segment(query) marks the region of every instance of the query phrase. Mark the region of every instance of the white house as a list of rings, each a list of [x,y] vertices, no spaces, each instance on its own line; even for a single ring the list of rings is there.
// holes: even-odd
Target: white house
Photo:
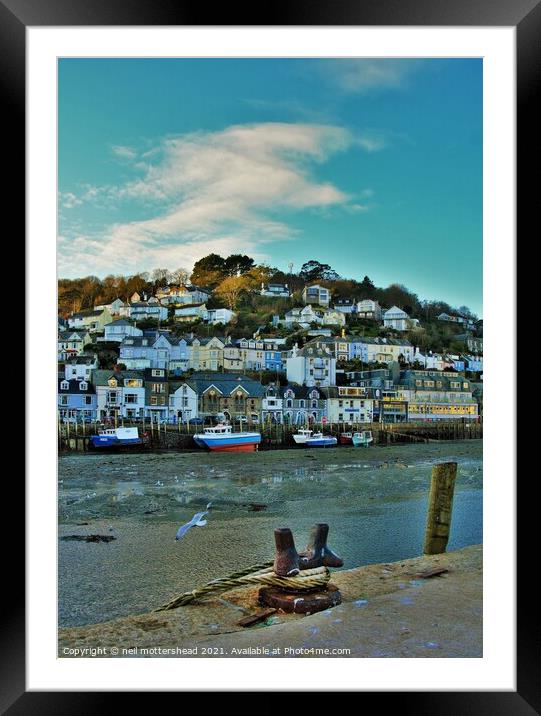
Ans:
[[[171,382],[169,394],[169,415],[181,422],[188,422],[190,419],[198,417],[198,395],[194,387],[187,382],[181,382],[179,383]]]
[[[299,350],[296,343],[287,359],[286,372],[288,381],[311,387],[312,386],[329,386],[336,384],[336,358],[334,358],[330,350],[324,347],[319,348],[307,346]]]
[[[356,311],[356,304],[354,298],[348,297],[343,297],[335,299],[333,306],[334,310],[339,311],[346,314],[350,314]]]
[[[316,311],[311,305],[308,305],[302,308],[294,308],[286,313],[283,322],[285,326],[289,328],[296,323],[305,328],[309,328],[312,323],[320,324],[321,325],[323,321],[322,313],[320,311]]]
[[[430,352],[423,354],[417,347],[413,357],[413,361],[416,361],[422,365],[425,369],[443,371],[448,364],[443,355]]]
[[[227,324],[231,322],[237,315],[236,313],[228,309],[224,308],[219,308],[217,309],[207,309],[206,314],[204,318],[205,322],[213,325],[222,324]]]
[[[396,306],[393,306],[383,314],[384,326],[387,328],[391,328],[398,331],[404,331],[408,329],[409,325],[409,315],[404,311]]]
[[[302,299],[305,304],[317,304],[323,306],[328,307],[330,303],[330,290],[317,284],[315,285],[306,286],[303,290],[302,295]]]
[[[124,319],[120,319],[104,325],[104,336],[97,341],[110,342],[116,342],[120,343],[127,337],[143,336],[143,331],[135,326],[132,322]]]
[[[348,423],[352,424],[369,423],[373,422],[374,408],[374,400],[367,397],[367,389],[360,387],[340,387],[328,387],[322,389],[323,398],[326,398],[326,417],[330,423]]]
[[[374,320],[381,321],[382,315],[382,311],[378,301],[373,300],[369,299],[365,299],[358,302],[356,308],[358,318],[365,318]]]
[[[346,317],[345,313],[339,310],[335,310],[328,308],[322,311],[322,325],[338,325],[342,327],[346,325]]]
[[[67,380],[90,380],[92,371],[98,369],[98,359],[96,354],[72,357],[67,360],[64,367],[64,375]]]

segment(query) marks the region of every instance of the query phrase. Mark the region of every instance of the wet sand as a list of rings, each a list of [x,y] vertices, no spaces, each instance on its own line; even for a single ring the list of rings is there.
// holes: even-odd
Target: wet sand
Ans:
[[[465,441],[356,449],[270,451],[250,454],[164,453],[137,455],[69,455],[59,459],[59,536],[101,534],[117,537],[106,544],[59,540],[59,626],[74,626],[106,621],[118,617],[147,612],[178,593],[273,556],[273,528],[291,526],[299,549],[303,547],[312,523],[324,521],[330,524],[330,545],[345,558],[344,569],[418,556],[422,548],[431,464],[455,459],[459,466],[449,550],[482,542],[482,441]],[[206,527],[194,527],[177,543],[174,538],[178,527],[209,502],[213,503]]]

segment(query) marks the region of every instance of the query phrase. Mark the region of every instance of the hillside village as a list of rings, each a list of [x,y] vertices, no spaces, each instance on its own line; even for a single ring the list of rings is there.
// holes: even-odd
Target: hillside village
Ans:
[[[113,420],[201,423],[224,418],[234,424],[289,423],[356,423],[456,420],[478,420],[482,415],[483,330],[481,321],[465,307],[455,309],[444,302],[422,301],[400,284],[378,289],[366,275],[362,281],[341,278],[329,265],[309,260],[296,275],[254,263],[252,258],[235,254],[225,259],[213,253],[197,262],[192,272],[157,270],[151,275],[59,280],[58,357],[58,412],[61,422],[108,422]]]

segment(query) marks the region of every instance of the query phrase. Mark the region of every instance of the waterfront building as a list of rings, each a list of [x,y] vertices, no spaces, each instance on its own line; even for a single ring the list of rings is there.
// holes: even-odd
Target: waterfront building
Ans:
[[[321,391],[326,401],[326,414],[327,420],[331,423],[349,423],[353,424],[362,423],[370,423],[374,421],[374,399],[368,396],[369,390],[361,387],[345,386],[332,386],[330,387],[322,388]]]
[[[295,344],[287,359],[286,372],[288,382],[294,383],[311,387],[336,385],[336,360],[331,351],[327,346],[319,347],[308,345],[301,349]]]
[[[306,286],[303,290],[302,295],[302,299],[305,304],[316,304],[321,306],[328,307],[330,303],[330,292],[328,288],[315,284],[314,285]]]
[[[172,380],[169,384],[169,418],[179,422],[188,422],[192,419],[199,417],[198,408],[198,395],[194,387],[189,380],[181,382]]]
[[[429,421],[457,419],[475,420],[478,416],[478,404],[472,394],[472,387],[469,380],[457,373],[426,370],[406,370],[401,372],[400,377],[396,384],[398,397],[408,402],[409,421]]]
[[[373,411],[372,416],[373,422],[398,423],[408,421],[408,403],[403,397],[399,397],[395,383],[399,378],[400,373],[398,363],[393,363],[391,368],[349,372],[345,374],[349,386],[361,388],[366,391],[365,396],[373,400]]]
[[[58,410],[60,421],[88,422],[96,420],[96,394],[94,385],[89,381],[84,379],[80,380],[60,377],[58,381]]]
[[[221,418],[233,423],[259,423],[263,399],[265,390],[261,383],[243,375],[231,373],[217,373],[199,372],[192,375],[187,383],[194,388],[198,396],[198,415],[203,418],[208,417]]]
[[[319,387],[303,385],[291,382],[286,386],[277,389],[277,395],[282,403],[282,421],[287,424],[296,425],[303,425],[309,423],[321,423],[325,416],[326,406],[325,399],[322,391]]]
[[[283,421],[283,400],[280,386],[273,383],[271,383],[264,388],[264,394],[262,398],[262,420],[263,424],[270,423],[281,424]]]
[[[145,403],[145,393],[143,371],[112,369],[114,370],[94,370],[92,376],[92,380],[96,393],[96,400],[97,416],[99,420],[125,418],[142,419],[144,415]]]
[[[169,416],[169,386],[167,372],[164,368],[147,368],[143,372],[145,395],[145,417],[149,417],[152,422],[164,422]]]

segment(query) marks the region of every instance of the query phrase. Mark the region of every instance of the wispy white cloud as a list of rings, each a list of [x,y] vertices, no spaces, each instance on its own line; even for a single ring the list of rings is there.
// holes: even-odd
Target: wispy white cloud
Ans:
[[[162,265],[191,267],[194,261],[212,251],[219,253],[246,252],[261,260],[267,259],[264,247],[267,242],[291,239],[296,234],[288,223],[288,215],[295,211],[343,207],[358,212],[362,207],[353,197],[332,183],[316,179],[315,165],[324,163],[334,154],[350,149],[374,151],[382,148],[383,142],[377,137],[358,137],[342,127],[307,123],[264,123],[234,126],[219,132],[200,132],[165,139],[144,158],[147,163],[139,166],[141,176],[121,186],[86,187],[79,201],[133,202],[139,208],[148,204],[150,217],[140,220],[115,223],[100,235],[66,230],[59,241],[60,271],[68,274],[120,272]]]
[[[403,59],[386,59],[355,58],[353,59],[341,59],[325,60],[318,63],[318,67],[320,74],[335,86],[344,92],[358,94],[380,90],[399,89],[407,86],[412,74],[418,70],[422,64],[420,60],[407,58]]]
[[[132,148],[128,146],[120,145],[113,145],[111,148],[112,153],[117,157],[127,160],[134,160],[137,156],[137,151]]]

